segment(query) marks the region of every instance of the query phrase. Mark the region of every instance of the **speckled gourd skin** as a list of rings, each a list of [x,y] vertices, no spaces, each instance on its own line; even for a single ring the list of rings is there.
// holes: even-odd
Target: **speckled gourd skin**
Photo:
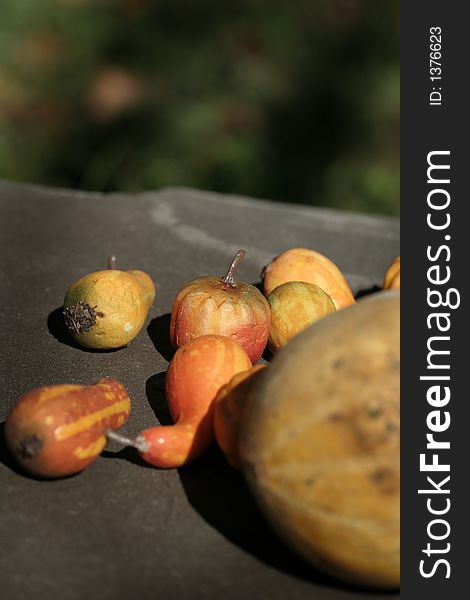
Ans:
[[[87,331],[78,333],[69,329],[71,335],[79,344],[85,347],[99,349],[110,349],[123,347],[130,343],[142,329],[149,310],[153,303],[155,296],[155,288],[151,279],[146,273],[136,270],[124,271],[114,269],[97,271],[86,275],[74,283],[67,291],[64,302],[64,309],[81,302],[85,302],[95,310],[97,316],[95,324]]]
[[[266,346],[269,333],[270,319],[270,311],[268,301],[253,285],[236,280],[234,288],[227,286],[221,278],[207,276],[195,279],[184,285],[174,300],[171,316],[170,329],[170,337],[173,345],[177,348],[202,335],[213,334],[231,338],[240,344],[248,354],[253,364],[259,360]]]
[[[285,283],[277,287],[269,294],[268,299],[271,311],[271,321],[268,345],[271,352],[276,352],[302,331],[315,322],[336,310],[333,301],[327,293],[315,284],[294,281]]]
[[[263,269],[262,276],[264,292],[267,295],[278,286],[290,281],[295,281],[311,283],[317,285],[329,295],[335,304],[336,309],[340,309],[355,303],[354,296],[349,285],[341,271],[330,259],[318,252],[307,248],[292,248],[280,254]]]
[[[319,568],[343,580],[368,587],[395,588],[399,586],[399,473],[399,292],[383,292],[342,311],[331,314],[306,330],[280,350],[250,395],[239,447],[244,473],[263,510],[276,530],[292,547]]]

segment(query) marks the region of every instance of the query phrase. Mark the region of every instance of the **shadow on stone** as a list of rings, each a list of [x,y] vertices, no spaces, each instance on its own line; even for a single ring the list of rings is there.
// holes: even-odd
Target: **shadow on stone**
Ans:
[[[150,377],[146,382],[146,393],[148,401],[154,413],[158,423],[149,424],[149,427],[161,425],[169,425],[173,424],[166,400],[165,393],[165,382],[166,372],[162,372]],[[131,447],[126,447],[116,452],[107,450],[103,450],[101,457],[118,459],[149,468],[155,469],[155,467],[145,462],[139,455],[136,449]]]
[[[342,584],[317,571],[291,551],[271,529],[256,504],[241,473],[230,467],[217,447],[213,445],[200,459],[178,471],[186,495],[191,505],[205,520],[210,526],[216,529],[229,540],[258,559],[279,570],[302,579],[326,586],[347,589]]]
[[[150,377],[146,382],[146,394],[150,405],[160,425],[172,425],[173,423],[166,400],[165,389],[166,372],[162,372]]]
[[[101,453],[101,457],[107,459],[109,458],[114,459],[125,460],[125,461],[145,468],[154,469],[155,467],[145,462],[140,456],[135,448],[131,447],[125,447],[118,451],[113,451],[105,450]]]
[[[16,463],[8,449],[5,438],[5,421],[0,424],[0,463],[2,464],[12,471],[18,474],[23,476],[27,476],[27,473]]]
[[[266,363],[270,363],[272,361],[273,357],[273,355],[269,349],[267,345],[265,349],[263,352],[262,357],[263,361],[261,361],[263,364],[264,360]]]
[[[47,322],[49,333],[58,341],[63,344],[76,348],[81,348],[73,339],[70,335],[64,322],[63,315],[63,307],[61,306],[56,309],[49,314]]]
[[[172,358],[175,352],[170,340],[170,326],[171,314],[167,313],[153,319],[148,326],[147,329],[148,334],[157,351],[169,362]]]
[[[381,287],[377,285],[373,285],[373,286],[359,290],[355,295],[355,299],[357,300],[363,297],[382,291],[382,287]]]

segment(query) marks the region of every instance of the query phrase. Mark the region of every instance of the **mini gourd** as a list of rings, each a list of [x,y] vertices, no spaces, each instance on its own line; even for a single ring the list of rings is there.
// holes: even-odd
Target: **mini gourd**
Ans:
[[[238,250],[225,276],[221,278],[212,276],[200,277],[185,284],[178,293],[173,303],[170,326],[170,336],[173,346],[177,348],[202,335],[221,335],[232,339],[239,343],[247,353],[253,364],[259,360],[267,344],[270,324],[270,311],[268,301],[255,286],[235,278],[234,271],[246,254],[246,250]]]
[[[400,277],[401,265],[400,256],[397,256],[389,266],[386,271],[384,276],[383,287],[385,290],[390,289],[400,289]]]
[[[106,432],[116,430],[125,423],[130,415],[131,403],[126,389],[119,381],[105,377],[93,385],[62,384],[45,386],[31,390],[23,395],[12,408],[5,422],[5,439],[11,454],[24,469],[37,477],[46,478],[58,478],[74,474],[83,470],[99,456],[106,444]]]
[[[113,349],[125,346],[135,338],[142,328],[155,297],[155,285],[147,274],[139,270],[122,271],[115,268],[115,257],[110,257],[108,269],[94,272],[84,276],[70,286],[65,296],[63,312],[66,326],[74,340],[84,347],[98,349]]]
[[[251,367],[250,357],[236,341],[226,337],[217,335],[204,335],[196,338],[179,348],[170,363],[166,377],[166,399],[174,424],[161,426],[157,425],[144,430],[133,440],[110,431],[106,435],[111,439],[135,447],[146,462],[160,468],[178,468],[193,461],[206,450],[214,438],[214,403],[218,391],[238,373],[245,371]]]
[[[317,285],[304,282],[293,281],[282,284],[271,291],[267,298],[271,309],[271,324],[268,345],[270,350],[273,354],[299,333],[316,321],[335,311],[335,306],[330,296]]]
[[[248,396],[252,389],[258,382],[263,372],[267,366],[263,364],[257,364],[249,369],[235,374],[230,381],[218,391],[214,404],[214,429],[216,440],[230,465],[236,469],[240,469],[240,461],[238,448],[240,433]]]
[[[355,300],[349,284],[338,266],[321,253],[308,248],[297,247],[289,249],[276,256],[262,271],[261,276],[265,296],[269,295],[275,288],[285,283],[294,281],[314,284],[318,286],[328,294],[332,300],[337,311],[338,310],[350,305],[354,304]]]

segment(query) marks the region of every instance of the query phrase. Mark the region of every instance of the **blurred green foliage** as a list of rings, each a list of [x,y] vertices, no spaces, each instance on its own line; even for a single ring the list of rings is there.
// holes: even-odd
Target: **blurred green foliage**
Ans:
[[[399,214],[399,4],[391,0],[137,0],[0,0],[0,178],[85,189],[135,191],[177,184],[267,198],[390,214]]]

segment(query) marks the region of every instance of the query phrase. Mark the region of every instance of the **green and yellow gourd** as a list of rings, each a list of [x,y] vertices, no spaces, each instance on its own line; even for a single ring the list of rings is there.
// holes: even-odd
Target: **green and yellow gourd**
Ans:
[[[65,296],[63,313],[66,326],[74,340],[84,347],[98,349],[113,349],[125,346],[136,337],[142,328],[155,297],[155,287],[153,281],[145,272],[138,270],[123,271],[113,268],[97,271],[84,276],[71,285]],[[114,261],[110,259],[110,266],[114,266]]]

